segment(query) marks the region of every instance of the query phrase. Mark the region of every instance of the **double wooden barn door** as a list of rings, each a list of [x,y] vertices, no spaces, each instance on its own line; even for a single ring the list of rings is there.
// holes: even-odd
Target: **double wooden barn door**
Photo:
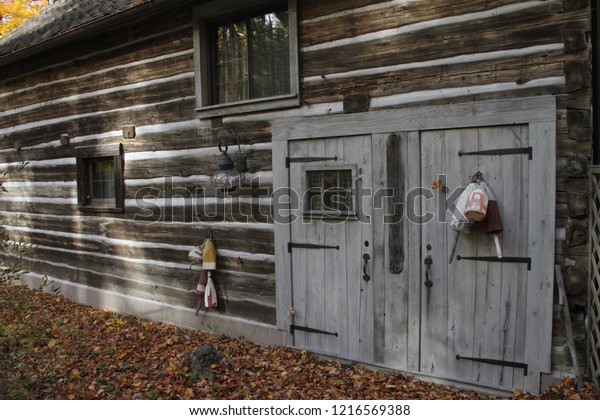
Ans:
[[[279,326],[288,330],[289,344],[346,359],[387,366],[433,377],[507,390],[521,388],[537,393],[542,372],[550,372],[554,219],[554,109],[549,97],[524,103],[489,103],[497,109],[495,115],[482,108],[481,115],[467,107],[431,108],[289,121],[274,125],[274,158],[286,165],[273,164],[279,186],[288,189],[288,199],[279,201],[286,216],[276,223]],[[493,237],[477,224],[472,233],[460,235],[452,262],[449,258],[457,236],[448,226],[456,197],[478,171],[497,197],[505,229],[500,235],[502,258],[497,257]],[[469,110],[469,119],[461,114]]]

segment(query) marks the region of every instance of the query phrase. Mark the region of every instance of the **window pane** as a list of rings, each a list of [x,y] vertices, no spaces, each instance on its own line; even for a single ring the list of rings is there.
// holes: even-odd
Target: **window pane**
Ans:
[[[332,212],[338,214],[344,214],[351,213],[353,209],[352,180],[352,170],[332,170],[306,171],[306,180],[307,190],[304,196],[304,210],[310,212]]]
[[[251,62],[250,78],[252,97],[257,98],[280,95],[290,92],[289,56],[288,19],[287,11],[280,11],[250,18],[250,64]]]
[[[243,100],[248,98],[248,73],[247,50],[248,46],[246,25],[244,21],[236,21],[217,26],[216,29],[216,43],[215,48],[216,54],[215,71],[216,103],[225,103]]]
[[[95,159],[90,162],[91,184],[91,199],[115,199],[115,193],[114,164],[113,158],[101,158],[99,159]]]
[[[213,90],[213,104],[220,104],[285,94],[290,92],[289,54],[289,31],[288,12],[284,9],[257,15],[252,15],[213,25],[210,30],[213,50],[212,76]]]

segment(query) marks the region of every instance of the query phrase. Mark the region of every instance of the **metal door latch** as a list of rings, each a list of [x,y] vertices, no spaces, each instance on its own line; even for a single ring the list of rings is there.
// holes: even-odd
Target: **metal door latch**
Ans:
[[[370,259],[370,255],[366,253],[364,254],[363,255],[363,280],[368,282],[371,278],[370,275],[367,274],[367,264]]]
[[[431,265],[433,264],[433,260],[430,254],[427,254],[424,260],[424,264],[426,265],[425,276],[425,281],[424,283],[427,288],[431,288],[433,286],[433,282],[431,281],[430,276]],[[429,251],[431,250],[431,246],[427,244],[427,250]]]

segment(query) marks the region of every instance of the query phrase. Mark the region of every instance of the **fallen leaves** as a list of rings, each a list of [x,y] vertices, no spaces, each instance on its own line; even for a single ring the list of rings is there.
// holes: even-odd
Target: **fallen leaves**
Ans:
[[[27,302],[27,313],[40,323],[35,325],[43,332],[39,339],[15,341],[0,340],[0,353],[11,356],[0,360],[7,365],[0,366],[0,398],[45,399],[381,399],[490,399],[487,395],[421,381],[398,372],[383,373],[358,366],[326,361],[306,350],[296,350],[284,347],[258,346],[246,340],[218,336],[121,315],[73,303],[64,298],[21,287],[3,285],[0,289],[0,302]],[[213,345],[224,358],[220,363],[213,365],[214,382],[188,372],[184,362],[188,353],[202,345]],[[584,391],[578,392],[573,382],[567,379],[545,393],[539,398],[558,399],[582,399],[597,398],[588,383]],[[0,318],[5,326],[18,326],[21,320],[0,304]],[[515,390],[514,399],[532,399],[531,395]]]
[[[523,393],[521,389],[515,390],[515,399],[531,399],[554,400],[585,400],[598,399],[598,396],[595,392],[591,383],[585,382],[582,390],[578,390],[576,382],[573,377],[565,377],[562,381],[549,387],[540,395],[536,397],[526,393]]]

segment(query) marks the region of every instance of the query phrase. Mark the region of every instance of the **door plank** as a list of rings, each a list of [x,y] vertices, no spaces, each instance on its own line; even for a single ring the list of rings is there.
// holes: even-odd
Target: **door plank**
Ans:
[[[340,227],[341,220],[329,221],[323,221],[325,236],[325,243],[341,246],[340,251],[325,252],[324,282],[326,282],[325,314],[328,331],[338,332],[338,337],[326,337],[327,344],[324,349],[326,353],[345,355],[349,353],[348,320],[348,275],[346,258],[340,258],[341,253],[346,253],[347,241],[345,230]],[[345,162],[343,140],[337,139],[330,139],[325,141],[325,156],[337,156],[341,162]]]
[[[475,330],[473,324],[475,317],[476,287],[476,262],[464,260],[458,261],[455,256],[460,255],[467,256],[477,254],[476,232],[466,233],[460,235],[455,253],[454,260],[449,264],[449,256],[457,234],[448,227],[448,222],[440,226],[447,238],[447,246],[444,254],[444,263],[448,265],[448,304],[449,319],[447,333],[450,339],[448,350],[449,375],[458,378],[472,380],[473,362],[455,360],[455,355],[472,355],[474,350]],[[458,158],[458,151],[471,149],[475,148],[478,142],[478,129],[445,130],[445,164],[446,184],[449,194],[466,187],[469,183],[473,174],[478,170],[477,160],[470,159],[466,160]],[[451,220],[449,212],[445,212],[447,220]]]
[[[273,203],[275,210],[280,212],[276,215],[279,219],[277,225],[277,234],[274,235],[275,245],[275,258],[277,262],[275,265],[276,287],[277,327],[282,330],[289,332],[289,328],[294,318],[288,316],[292,308],[293,283],[292,278],[291,259],[287,252],[287,244],[291,241],[290,237],[291,233],[291,226],[288,214],[289,206],[281,203],[286,201],[282,197],[279,203]],[[287,142],[281,141],[273,141],[273,163],[274,171],[278,171],[279,176],[273,176],[273,191],[283,192],[290,187],[289,171],[285,169],[283,163],[290,152]],[[287,339],[287,344],[292,345],[291,337],[288,332]]]
[[[306,289],[307,285],[305,280],[307,275],[306,270],[306,253],[293,250],[291,260],[292,290],[293,306],[295,314],[293,320],[294,324],[304,326],[308,326],[306,316],[305,305],[306,307]],[[307,243],[307,228],[302,221],[302,210],[296,207],[293,212],[293,216],[297,219],[291,225],[291,240],[301,243]],[[298,165],[290,165],[289,171],[290,177],[290,190],[297,195],[296,206],[302,202],[299,198],[302,193],[302,186],[301,182],[302,178],[301,167]],[[289,142],[289,157],[301,156],[305,153],[302,142]],[[303,347],[307,347],[307,332],[296,331],[292,338],[294,346]]]
[[[401,369],[408,369],[408,359],[410,352],[408,347],[409,329],[409,271],[412,266],[408,263],[409,257],[409,223],[405,220],[406,214],[405,210],[406,202],[405,192],[408,188],[407,169],[410,164],[408,153],[411,133],[401,132],[387,136],[385,151],[380,152],[380,156],[387,156],[386,179],[386,188],[390,189],[389,193],[393,197],[385,197],[385,223],[382,227],[385,245],[382,250],[385,255],[383,264],[385,273],[385,326],[384,359],[386,364]],[[392,272],[389,266],[399,245],[404,259],[401,272]],[[412,246],[418,248],[419,242],[411,242]],[[416,337],[417,346],[420,338]],[[376,220],[375,227],[380,224]],[[379,241],[376,234],[375,241]],[[401,243],[392,243],[399,240]]]
[[[502,326],[500,322],[501,304],[501,284],[503,264],[479,261],[476,268],[477,273],[478,285],[476,301],[478,303],[475,319],[475,330],[479,332],[478,339],[475,343],[475,357],[486,358],[495,360],[500,359],[500,334]],[[511,158],[497,155],[491,156],[478,156],[478,170],[483,173],[485,179],[492,184],[501,187],[504,182],[514,176],[513,174],[503,174],[501,161]],[[508,148],[513,146],[510,142],[511,138],[506,127],[488,127],[478,129],[479,144],[477,150],[487,150],[495,148]],[[495,256],[496,252],[492,236],[485,233],[483,226],[479,223],[477,238],[477,256]],[[477,367],[477,382],[498,385],[500,367],[491,364],[479,363]],[[520,187],[513,193],[520,199]]]
[[[446,375],[448,370],[448,293],[446,249],[446,231],[439,228],[437,221],[438,213],[438,199],[422,199],[422,217],[432,216],[430,220],[422,219],[424,235],[421,247],[421,263],[423,273],[421,277],[422,299],[421,318],[422,322],[421,331],[421,371],[441,375]],[[431,190],[432,183],[437,180],[444,171],[444,157],[445,135],[444,131],[422,132],[421,158],[422,168],[421,185],[426,189]],[[423,261],[429,253],[434,258],[429,277],[433,284],[431,288],[425,287],[426,269]],[[440,194],[437,189],[435,194]]]
[[[504,175],[500,183],[494,179],[490,179],[490,186],[497,197],[504,225],[504,232],[499,235],[505,255],[528,256],[527,223],[528,169],[528,157],[515,157],[502,159],[502,171]],[[525,318],[527,271],[526,266],[518,264],[503,264],[502,269],[502,288],[500,322],[502,326],[500,338],[500,359],[511,361],[524,362],[524,356]],[[505,368],[500,370],[498,381],[498,385],[509,389],[520,388],[524,386],[522,369]],[[527,125],[514,126],[505,135],[512,135],[513,145],[520,147],[528,146]]]
[[[361,349],[360,360],[374,361],[374,287],[380,280],[375,277],[374,266],[376,262],[373,247],[373,213],[372,209],[373,173],[372,163],[373,140],[371,135],[360,143],[357,148],[362,150],[362,159],[359,168],[359,179],[355,187],[365,191],[361,206],[362,214],[359,221],[359,226],[361,233],[360,241],[357,245],[359,250],[360,266],[357,278],[360,284],[361,295],[360,308],[360,321],[359,325]],[[370,258],[366,265],[362,259],[363,254],[368,254]],[[372,278],[368,281],[364,281],[363,276],[365,271]]]
[[[344,224],[347,246],[344,252],[346,253],[347,274],[348,306],[348,327],[349,357],[353,360],[360,360],[361,354],[360,332],[361,320],[361,303],[362,261],[360,251],[360,243],[362,235],[361,228],[355,220]],[[359,156],[362,152],[362,145],[357,147],[356,143],[343,143],[344,161],[347,163],[351,161],[358,163],[357,168],[361,166],[362,160]],[[357,205],[356,196],[354,198],[355,207]]]
[[[306,256],[305,265],[306,275],[304,279],[306,285],[306,299],[305,304],[306,318],[306,325],[320,330],[327,331],[324,318],[326,305],[325,298],[325,284],[328,280],[325,276],[325,255],[332,250],[302,250]],[[317,244],[325,244],[323,224],[318,218],[303,218],[303,222],[306,228],[306,243]],[[305,156],[316,157],[325,155],[325,143],[328,141],[313,141],[311,142],[305,142]],[[322,334],[309,334],[307,336],[307,347],[314,349],[325,349],[324,343],[328,337]],[[305,176],[302,172],[302,182],[305,182]],[[307,190],[303,186],[302,191]],[[304,165],[297,165],[301,167]]]
[[[422,345],[421,338],[421,315],[422,281],[423,277],[421,247],[423,235],[422,227],[416,223],[410,221],[406,223],[408,227],[408,234],[406,240],[406,248],[408,252],[406,275],[406,281],[408,288],[408,299],[407,370],[415,372],[419,371],[421,358],[420,353]],[[412,131],[407,134],[406,185],[411,188],[421,185],[421,134],[417,131]],[[413,200],[408,194],[406,198],[405,219],[409,212],[416,214],[422,214],[422,205],[421,200]],[[406,192],[410,191],[407,186]]]
[[[373,359],[375,363],[384,365],[386,358],[386,327],[387,323],[386,306],[386,263],[387,259],[385,235],[387,230],[384,224],[384,217],[386,208],[385,198],[378,199],[376,195],[378,191],[382,191],[386,185],[388,159],[383,158],[386,154],[389,134],[378,134],[372,136],[372,201],[372,233],[373,237],[369,246],[363,249],[371,255],[372,266],[373,314],[373,346],[374,350]],[[395,328],[403,328],[398,323]],[[400,298],[396,303],[402,304]]]
[[[530,198],[529,215],[529,249],[532,260],[532,265],[527,284],[527,326],[526,363],[531,365],[530,373],[526,379],[526,390],[535,393],[539,392],[540,380],[540,372],[549,373],[551,368],[552,314],[554,243],[548,243],[547,239],[552,237],[555,229],[555,206],[546,204],[555,202],[555,124],[541,123],[531,123],[529,127],[529,138],[530,144],[533,148],[533,158],[529,166],[530,186],[529,194]]]

